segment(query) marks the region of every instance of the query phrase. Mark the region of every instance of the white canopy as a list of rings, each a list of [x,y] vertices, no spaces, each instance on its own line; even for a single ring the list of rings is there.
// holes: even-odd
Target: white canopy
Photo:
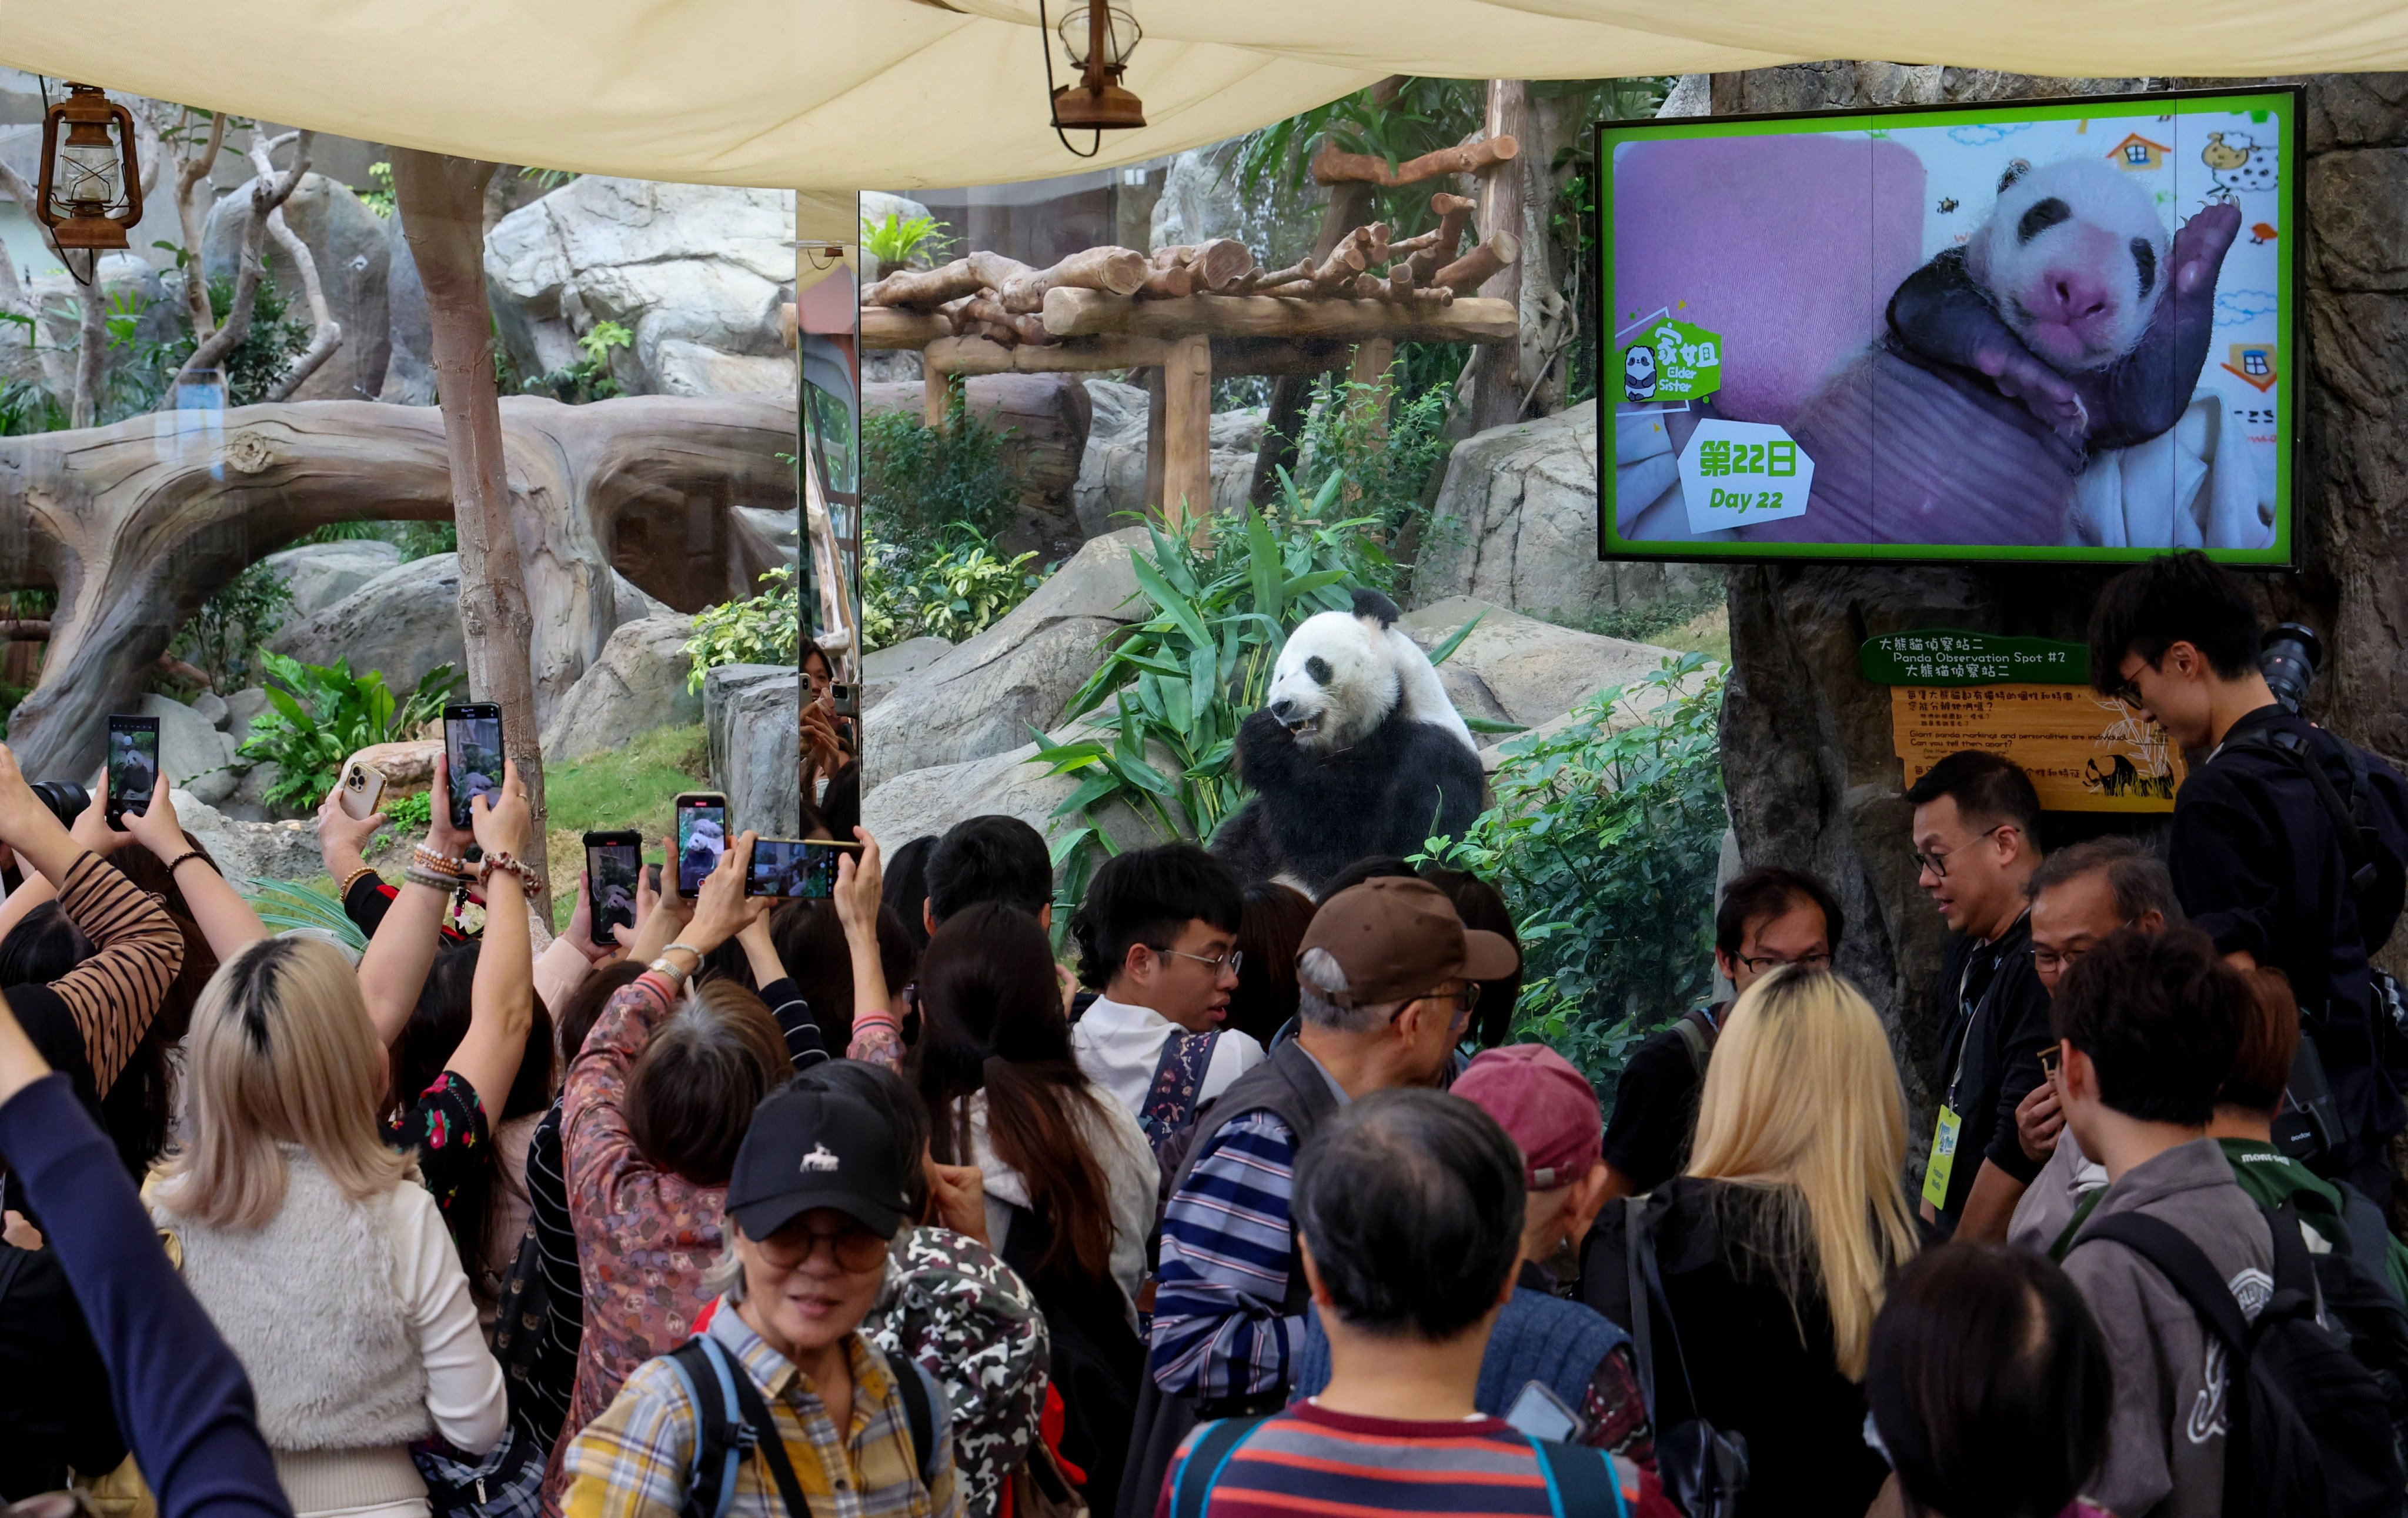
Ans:
[[[1731,70],[1837,57],[1935,62],[2053,76],[2261,76],[2408,68],[2408,6],[2391,0],[2019,0],[2015,5],[1933,4],[1927,0],[1691,0],[1684,5],[1598,0],[1121,0],[1146,31],[1125,82],[1144,98],[1150,127],[1104,136],[1102,157],[1082,165],[1049,129],[1035,0],[7,0],[0,10],[0,60],[31,71],[365,139],[533,165],[661,179],[832,192],[995,183],[1142,160],[1242,133],[1397,73],[1463,78],[1584,78]]]

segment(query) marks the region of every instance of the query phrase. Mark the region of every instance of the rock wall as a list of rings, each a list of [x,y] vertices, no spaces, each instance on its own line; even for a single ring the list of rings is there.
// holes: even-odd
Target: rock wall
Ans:
[[[345,184],[315,172],[304,176],[282,208],[286,224],[310,251],[331,314],[342,329],[342,341],[333,356],[295,392],[294,399],[378,399],[384,386],[392,346],[390,281],[394,245],[393,230]],[[202,265],[206,278],[233,279],[248,222],[252,181],[247,180],[211,208],[204,231]],[[287,320],[308,330],[309,316],[296,265],[270,238],[263,249],[267,272],[287,304]]]

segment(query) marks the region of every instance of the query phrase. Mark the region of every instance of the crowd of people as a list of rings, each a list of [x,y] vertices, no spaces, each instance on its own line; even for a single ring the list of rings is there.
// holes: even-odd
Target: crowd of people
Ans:
[[[1927,1069],[1841,967],[1870,962],[1833,885],[1800,868],[1749,869],[1721,888],[1713,955],[1727,992],[1632,1047],[1608,1103],[1555,1050],[1511,1038],[1523,960],[1502,896],[1474,875],[1367,858],[1313,894],[1240,880],[1209,851],[1182,842],[1112,857],[1060,924],[1046,841],[1025,822],[983,815],[892,851],[859,829],[829,900],[748,897],[752,833],[736,835],[691,898],[671,870],[639,882],[634,924],[595,943],[587,884],[558,937],[533,911],[528,801],[513,769],[452,827],[444,773],[400,885],[361,857],[383,820],[322,809],[321,841],[366,950],[306,930],[274,935],[178,821],[165,783],[116,830],[103,795],[65,824],[0,752],[0,1497],[176,1518],[1243,1517],[1364,1512],[2038,1517],[2400,1512],[2408,1502],[2408,1253],[2390,1227],[2402,1024],[2376,956],[2400,912],[2408,791],[2393,770],[2286,710],[2258,675],[2247,598],[2196,554],[2128,572],[2095,616],[2092,674],[2195,752],[2163,848],[2120,834],[2056,841],[2028,777],[1999,754],[1953,754],[1906,790],[1917,880],[1949,927]]]

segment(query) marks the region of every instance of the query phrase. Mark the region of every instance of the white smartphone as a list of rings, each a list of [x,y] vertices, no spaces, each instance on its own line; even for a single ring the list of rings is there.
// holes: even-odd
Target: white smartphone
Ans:
[[[364,820],[376,813],[387,779],[377,766],[354,758],[347,764],[341,780],[339,795],[340,805],[346,813],[355,820]]]
[[[1533,1380],[1526,1383],[1504,1417],[1507,1424],[1528,1437],[1560,1442],[1575,1442],[1584,1431],[1584,1421],[1545,1385]]]

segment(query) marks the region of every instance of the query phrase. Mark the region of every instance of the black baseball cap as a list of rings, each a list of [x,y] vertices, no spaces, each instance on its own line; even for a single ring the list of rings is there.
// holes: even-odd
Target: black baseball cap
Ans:
[[[892,1239],[901,1226],[908,1204],[905,1178],[898,1172],[896,1134],[891,1121],[872,1106],[850,1096],[789,1086],[775,1092],[760,1104],[742,1141],[725,1194],[725,1207],[751,1239],[765,1239],[806,1212],[822,1208],[841,1211],[882,1237]]]

